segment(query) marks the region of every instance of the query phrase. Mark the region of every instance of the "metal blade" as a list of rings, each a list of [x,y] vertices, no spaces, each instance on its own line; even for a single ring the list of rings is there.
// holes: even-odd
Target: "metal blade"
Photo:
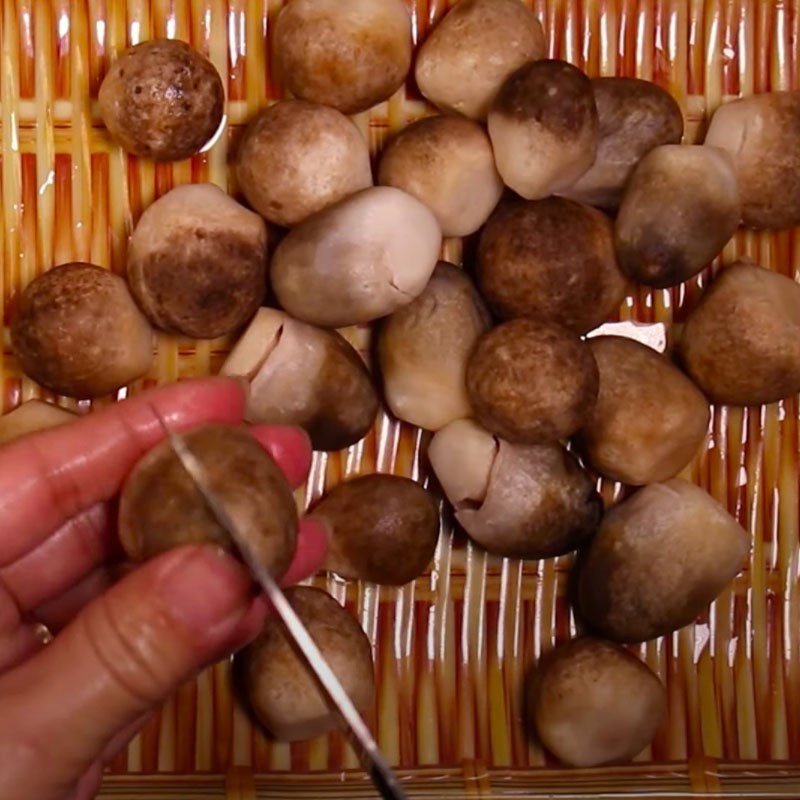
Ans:
[[[370,731],[341,683],[273,577],[255,555],[245,534],[240,531],[221,500],[210,487],[203,466],[191,451],[184,438],[170,428],[157,410],[152,408],[166,434],[174,452],[207,504],[209,509],[234,542],[243,560],[267,596],[291,637],[328,697],[329,704],[338,714],[345,730],[349,732],[362,764],[383,798],[387,800],[406,800],[406,796]]]

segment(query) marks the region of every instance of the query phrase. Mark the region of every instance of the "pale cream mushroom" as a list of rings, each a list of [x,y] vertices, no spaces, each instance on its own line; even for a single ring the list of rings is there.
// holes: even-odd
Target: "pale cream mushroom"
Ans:
[[[43,401],[35,399],[24,402],[8,413],[0,416],[0,445],[8,443],[23,436],[69,423],[79,418],[76,414],[62,407]]]

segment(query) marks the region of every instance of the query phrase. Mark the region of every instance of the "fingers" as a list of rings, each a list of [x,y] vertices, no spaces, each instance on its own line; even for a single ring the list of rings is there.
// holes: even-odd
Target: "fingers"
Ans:
[[[103,565],[92,571],[79,582],[63,593],[33,609],[30,616],[44,625],[55,634],[65,627],[90,602],[114,585],[120,576],[120,570],[118,565]]]
[[[296,488],[304,482],[307,476],[311,465],[312,451],[308,435],[301,428],[285,426],[254,426],[250,428],[253,436],[262,444],[283,470],[290,484]]]
[[[320,570],[324,562],[330,537],[329,533],[322,523],[316,519],[308,518],[301,521],[298,531],[297,545],[293,560],[280,582],[284,585],[291,585],[306,579]]]

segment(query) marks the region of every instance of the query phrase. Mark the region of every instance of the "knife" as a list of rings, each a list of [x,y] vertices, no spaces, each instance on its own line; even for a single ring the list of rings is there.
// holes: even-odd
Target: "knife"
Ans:
[[[406,800],[406,796],[370,731],[346,691],[274,578],[256,556],[246,536],[227,511],[223,502],[210,487],[203,466],[195,456],[182,436],[171,429],[156,408],[151,407],[165,433],[174,453],[190,477],[218,523],[227,532],[245,563],[273,606],[284,626],[327,696],[330,707],[337,713],[344,730],[348,733],[364,768],[384,800]]]

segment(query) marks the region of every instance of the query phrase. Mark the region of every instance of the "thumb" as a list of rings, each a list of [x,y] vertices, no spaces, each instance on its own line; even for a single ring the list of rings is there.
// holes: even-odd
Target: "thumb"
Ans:
[[[11,731],[24,750],[19,761],[46,755],[47,775],[41,775],[42,786],[25,796],[46,796],[48,787],[71,786],[116,733],[166,697],[197,670],[245,643],[255,634],[263,620],[265,605],[253,598],[251,581],[237,561],[211,547],[193,546],[173,550],[145,564],[92,603],[38,655],[0,681],[0,704],[4,708],[0,739]],[[20,762],[18,774],[24,785],[30,781],[30,773],[22,779],[25,766]]]

